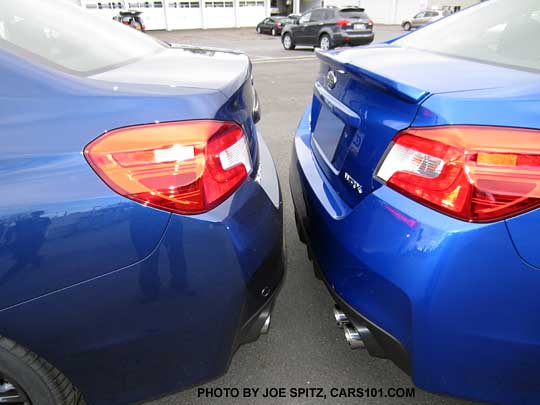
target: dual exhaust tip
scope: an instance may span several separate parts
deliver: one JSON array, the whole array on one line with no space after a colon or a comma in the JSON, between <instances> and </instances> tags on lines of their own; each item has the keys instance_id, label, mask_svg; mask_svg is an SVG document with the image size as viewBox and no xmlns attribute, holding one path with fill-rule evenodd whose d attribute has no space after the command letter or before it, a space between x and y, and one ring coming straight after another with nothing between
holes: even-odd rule
<instances>
[{"instance_id":1,"label":"dual exhaust tip","mask_svg":"<svg viewBox=\"0 0 540 405\"><path fill-rule=\"evenodd\" d=\"M261 328L260 333L261 335L268 334L270 328L271 320L271 314L268 314Z\"/></svg>"},{"instance_id":2,"label":"dual exhaust tip","mask_svg":"<svg viewBox=\"0 0 540 405\"><path fill-rule=\"evenodd\" d=\"M333 310L336 323L338 327L343 329L344 331L345 338L350 348L354 350L361 349L366 347L364 340L362 339L362 335L367 336L370 332L365 326L357 327L350 321L345 313L336 305Z\"/></svg>"}]
</instances>

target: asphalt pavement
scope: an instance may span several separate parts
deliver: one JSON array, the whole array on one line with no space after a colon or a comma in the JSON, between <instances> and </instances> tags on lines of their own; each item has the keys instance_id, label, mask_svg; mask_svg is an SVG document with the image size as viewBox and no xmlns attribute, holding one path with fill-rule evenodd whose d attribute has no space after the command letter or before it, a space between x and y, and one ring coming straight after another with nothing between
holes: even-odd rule
<instances>
[{"instance_id":1,"label":"asphalt pavement","mask_svg":"<svg viewBox=\"0 0 540 405\"><path fill-rule=\"evenodd\" d=\"M469 402L431 394L415 387L413 398L399 398L390 396L406 393L404 389L414 388L411 379L390 361L371 357L365 350L351 351L345 341L342 330L336 328L332 313L333 302L322 283L315 278L303 244L297 238L292 204L288 183L288 174L293 135L298 122L312 95L313 84L318 68L318 63L313 49L308 48L291 51L284 51L279 38L256 34L254 28L244 29L156 32L151 35L171 42L242 50L251 57L254 65L254 76L262 107L262 120L258 126L259 131L267 142L274 157L281 183L284 201L285 238L288 250L286 279L276 304L269 333L255 342L240 348L234 357L227 373L221 377L204 385L164 397L148 403L154 405L191 404L422 404L465 404ZM331 389L342 388L362 388L363 398L330 398ZM378 26L376 30L376 41L386 40L403 33L398 26ZM257 398L233 398L238 388L242 397L244 389L260 388ZM262 398L266 388L276 389L269 393L279 396L282 388L288 393L285 398ZM314 388L301 397L291 398L291 388ZM220 394L218 388L222 389L222 398L212 398L211 393ZM321 388L327 399L311 397L321 393ZM202 396L198 388L206 388ZM229 389L227 399L225 389Z\"/></svg>"}]
</instances>

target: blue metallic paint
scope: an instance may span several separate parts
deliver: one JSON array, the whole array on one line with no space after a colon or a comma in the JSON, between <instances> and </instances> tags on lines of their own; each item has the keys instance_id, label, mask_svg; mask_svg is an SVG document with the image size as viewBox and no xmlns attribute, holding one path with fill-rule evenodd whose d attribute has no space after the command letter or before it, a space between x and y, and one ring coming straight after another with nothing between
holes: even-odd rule
<instances>
[{"instance_id":1,"label":"blue metallic paint","mask_svg":"<svg viewBox=\"0 0 540 405\"><path fill-rule=\"evenodd\" d=\"M312 133L321 103L317 90L312 103L306 110L295 135L290 181L294 204L302 228L306 230L310 248L332 290L362 315L397 339L411 356L412 378L418 386L432 391L488 401L511 403L536 403L540 393L540 326L538 292L540 285L540 272L525 261L539 265L538 246L533 236L538 225L538 210L504 221L491 224L471 224L448 217L415 202L388 188L374 178L373 187L360 198L350 197L356 192L339 185L312 146ZM408 124L400 119L392 131L384 129L388 123L394 124L405 106L399 97L387 97L388 90L375 91L379 81L360 78L358 84L350 84L346 76L332 94L353 108L364 120L359 129L362 139L360 152L347 169L366 184L393 135L402 127L453 124L471 124L540 128L538 74L514 70L414 51L384 46L335 52L331 59L324 57L318 82L324 83L328 62L335 69L343 66L343 60L374 72L396 89L402 82L430 93ZM354 153L354 147L347 144L343 166ZM404 71L403 64L411 67Z\"/></svg>"},{"instance_id":2,"label":"blue metallic paint","mask_svg":"<svg viewBox=\"0 0 540 405\"><path fill-rule=\"evenodd\" d=\"M235 54L237 71L243 71L245 84L233 92L213 83L199 88L153 84L124 83L75 76L35 64L0 50L0 73L4 79L0 94L0 191L3 196L0 207L0 333L40 354L63 372L81 390L88 404L126 403L156 396L223 374L250 318L273 299L259 296L258 285L268 286L273 293L278 289L282 276L282 226L281 199L276 172L268 149L257 133L251 114L253 99L248 58ZM180 216L140 205L115 194L91 170L81 153L85 145L108 129L153 122L211 118L241 122L250 142L255 169L251 177L224 203L208 213L195 216ZM224 53L211 52L211 58L234 58Z\"/></svg>"},{"instance_id":3,"label":"blue metallic paint","mask_svg":"<svg viewBox=\"0 0 540 405\"><path fill-rule=\"evenodd\" d=\"M540 128L539 99L540 87L537 82L539 74L526 73L531 79L527 82L522 82L518 80L512 85L486 90L479 90L462 93L456 93L438 94L431 97L422 105L414 122L413 126L425 126L455 124L468 124L531 128ZM540 233L540 221L536 220L540 214L538 210L512 218L506 221L509 230L516 247L522 258L534 266L540 266L540 252L535 239L530 236ZM514 70L503 68L498 68L510 76L516 75Z\"/></svg>"},{"instance_id":4,"label":"blue metallic paint","mask_svg":"<svg viewBox=\"0 0 540 405\"><path fill-rule=\"evenodd\" d=\"M192 217L173 215L158 247L145 260L7 309L0 312L0 322L7 335L51 360L85 393L86 402L94 404L125 403L162 394L217 376L225 371L232 353L238 327L242 324L241 311L247 293L246 285L274 248L281 245L281 220L278 208L269 203L267 192L255 181L249 180L228 200L209 214ZM268 269L275 273L266 275L270 289L275 292L280 281L278 269ZM273 170L272 161L265 161L267 171ZM278 187L275 176L269 187Z\"/></svg>"}]
</instances>

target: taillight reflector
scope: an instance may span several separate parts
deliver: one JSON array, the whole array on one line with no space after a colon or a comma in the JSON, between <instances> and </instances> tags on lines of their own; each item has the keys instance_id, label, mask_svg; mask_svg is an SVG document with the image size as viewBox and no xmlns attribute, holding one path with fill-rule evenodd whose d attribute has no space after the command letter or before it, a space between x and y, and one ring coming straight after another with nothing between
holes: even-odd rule
<instances>
[{"instance_id":1,"label":"taillight reflector","mask_svg":"<svg viewBox=\"0 0 540 405\"><path fill-rule=\"evenodd\" d=\"M217 206L233 193L246 179L252 168L247 140L241 127L237 123L204 120L152 124L122 128L108 132L90 143L84 150L84 155L91 166L105 183L119 194L146 205L172 212L183 214L197 214L205 212Z\"/></svg>"},{"instance_id":2,"label":"taillight reflector","mask_svg":"<svg viewBox=\"0 0 540 405\"><path fill-rule=\"evenodd\" d=\"M540 130L499 127L475 126L440 126L442 127L412 128L402 131L397 135L380 165L376 175L392 188L416 200L437 210L466 221L475 222L491 222L508 218L540 206Z\"/></svg>"}]
</instances>

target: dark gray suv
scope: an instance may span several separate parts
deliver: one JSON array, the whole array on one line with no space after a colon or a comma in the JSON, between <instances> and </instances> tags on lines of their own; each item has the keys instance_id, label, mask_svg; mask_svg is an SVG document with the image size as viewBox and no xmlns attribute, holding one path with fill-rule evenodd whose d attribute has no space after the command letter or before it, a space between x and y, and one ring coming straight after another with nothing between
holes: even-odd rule
<instances>
[{"instance_id":1,"label":"dark gray suv","mask_svg":"<svg viewBox=\"0 0 540 405\"><path fill-rule=\"evenodd\" d=\"M335 8L319 8L310 10L306 12L301 16L296 24L290 24L284 27L282 33L282 44L286 50L291 50L300 45L313 46L317 46L324 50L330 49L338 46L349 45L363 45L371 43L374 39L373 24L363 8L355 8L351 7L343 8Z\"/></svg>"}]
</instances>

